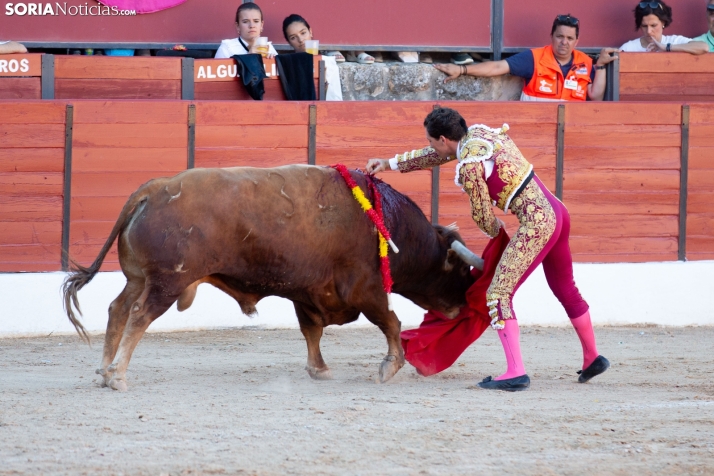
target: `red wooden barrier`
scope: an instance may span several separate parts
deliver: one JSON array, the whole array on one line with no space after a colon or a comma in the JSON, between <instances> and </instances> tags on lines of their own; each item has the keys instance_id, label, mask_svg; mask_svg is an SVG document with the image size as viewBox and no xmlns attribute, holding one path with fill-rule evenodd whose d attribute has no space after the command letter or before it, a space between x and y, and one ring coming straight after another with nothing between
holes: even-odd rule
<instances>
[{"instance_id":1,"label":"red wooden barrier","mask_svg":"<svg viewBox=\"0 0 714 476\"><path fill-rule=\"evenodd\" d=\"M16 102L0 101L0 194L0 272L25 271L55 271L60 269L61 247L65 120L65 104L51 102L29 101Z\"/></svg>"},{"instance_id":2,"label":"red wooden barrier","mask_svg":"<svg viewBox=\"0 0 714 476\"><path fill-rule=\"evenodd\" d=\"M685 53L654 54L648 53L622 53L620 57L620 71L619 82L620 100L627 101L678 101L682 102L693 101L714 101L714 90L712 86L712 74L714 74L714 55L701 55L697 56Z\"/></svg>"},{"instance_id":3,"label":"red wooden barrier","mask_svg":"<svg viewBox=\"0 0 714 476\"><path fill-rule=\"evenodd\" d=\"M42 58L42 54L12 54L10 55L0 55L0 99L41 99L41 81L42 69L41 64Z\"/></svg>"},{"instance_id":4,"label":"red wooden barrier","mask_svg":"<svg viewBox=\"0 0 714 476\"><path fill-rule=\"evenodd\" d=\"M681 138L681 104L609 104L585 103L566 105L564 194L563 201L568 207L572 217L571 248L577 261L597 262L665 261L677 259L678 241L679 178Z\"/></svg>"},{"instance_id":5,"label":"red wooden barrier","mask_svg":"<svg viewBox=\"0 0 714 476\"><path fill-rule=\"evenodd\" d=\"M181 99L181 58L160 57L55 56L55 98L60 99Z\"/></svg>"},{"instance_id":6,"label":"red wooden barrier","mask_svg":"<svg viewBox=\"0 0 714 476\"><path fill-rule=\"evenodd\" d=\"M706 104L695 104L690 106L689 172L687 220L687 259L693 260L702 259L714 259L714 105Z\"/></svg>"},{"instance_id":7,"label":"red wooden barrier","mask_svg":"<svg viewBox=\"0 0 714 476\"><path fill-rule=\"evenodd\" d=\"M142 184L155 177L172 176L186 169L187 163L187 128L188 104L184 102L134 102L76 101L74 105L74 118L71 216L70 231L70 257L85 266L93 261L107 238L127 198ZM116 243L103 264L102 270L119 270Z\"/></svg>"},{"instance_id":8,"label":"red wooden barrier","mask_svg":"<svg viewBox=\"0 0 714 476\"><path fill-rule=\"evenodd\" d=\"M195 167L220 167L243 166L270 167L294 163L307 163L308 129L308 107L306 103L296 102L218 102L204 101L196 104L196 148Z\"/></svg>"}]
</instances>

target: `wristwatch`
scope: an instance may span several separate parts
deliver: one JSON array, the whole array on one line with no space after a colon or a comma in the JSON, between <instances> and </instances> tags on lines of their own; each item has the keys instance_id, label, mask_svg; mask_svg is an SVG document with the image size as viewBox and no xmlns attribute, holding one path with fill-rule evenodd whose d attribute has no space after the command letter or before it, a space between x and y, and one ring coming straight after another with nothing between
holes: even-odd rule
<instances>
[{"instance_id":1,"label":"wristwatch","mask_svg":"<svg viewBox=\"0 0 714 476\"><path fill-rule=\"evenodd\" d=\"M669 52L671 51L671 43L667 43L666 47L666 51Z\"/></svg>"},{"instance_id":2,"label":"wristwatch","mask_svg":"<svg viewBox=\"0 0 714 476\"><path fill-rule=\"evenodd\" d=\"M598 70L603 70L607 68L607 66L605 65L595 65L595 69Z\"/></svg>"}]
</instances>

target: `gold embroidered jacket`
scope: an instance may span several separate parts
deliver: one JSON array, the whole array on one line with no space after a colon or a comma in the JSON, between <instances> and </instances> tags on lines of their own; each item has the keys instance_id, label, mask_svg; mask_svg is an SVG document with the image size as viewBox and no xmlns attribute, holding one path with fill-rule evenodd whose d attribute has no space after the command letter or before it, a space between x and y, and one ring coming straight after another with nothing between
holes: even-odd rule
<instances>
[{"instance_id":1,"label":"gold embroidered jacket","mask_svg":"<svg viewBox=\"0 0 714 476\"><path fill-rule=\"evenodd\" d=\"M475 125L470 127L466 136L459 142L456 155L441 159L432 147L428 147L396 155L398 169L402 172L406 172L434 167L458 158L455 181L469 195L473 220L485 234L493 238L498 234L499 224L490 206L494 205L506 212L515 193L526 179L532 170L532 166L523 156L513 141L506 133L508 124L499 129L493 129L483 125Z\"/></svg>"}]
</instances>

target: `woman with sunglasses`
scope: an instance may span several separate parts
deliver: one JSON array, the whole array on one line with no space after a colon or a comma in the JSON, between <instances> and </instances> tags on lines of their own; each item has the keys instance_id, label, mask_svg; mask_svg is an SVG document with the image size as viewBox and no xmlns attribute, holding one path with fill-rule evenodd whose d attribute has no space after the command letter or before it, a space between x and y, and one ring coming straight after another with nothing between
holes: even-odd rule
<instances>
[{"instance_id":1,"label":"woman with sunglasses","mask_svg":"<svg viewBox=\"0 0 714 476\"><path fill-rule=\"evenodd\" d=\"M634 11L636 28L640 30L644 36L626 43L619 49L624 52L653 52L666 51L685 52L697 55L709 52L706 43L677 35L664 35L664 29L672 23L672 8L662 1L649 1L645 2L639 2Z\"/></svg>"}]
</instances>

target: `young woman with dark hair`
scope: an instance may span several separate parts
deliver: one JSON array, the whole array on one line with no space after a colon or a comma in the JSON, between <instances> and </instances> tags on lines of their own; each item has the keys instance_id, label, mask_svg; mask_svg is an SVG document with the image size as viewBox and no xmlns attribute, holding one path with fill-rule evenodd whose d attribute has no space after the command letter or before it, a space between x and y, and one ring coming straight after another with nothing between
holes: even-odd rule
<instances>
[{"instance_id":1,"label":"young woman with dark hair","mask_svg":"<svg viewBox=\"0 0 714 476\"><path fill-rule=\"evenodd\" d=\"M292 14L284 19L282 27L284 36L295 52L306 52L305 42L313 39L313 35L312 30L308 22L301 16L297 14ZM343 101L339 70L334 56L323 55L322 59L325 63L326 100L331 101Z\"/></svg>"},{"instance_id":2,"label":"young woman with dark hair","mask_svg":"<svg viewBox=\"0 0 714 476\"><path fill-rule=\"evenodd\" d=\"M239 55L251 53L258 53L256 42L257 38L260 37L263 30L264 24L262 11L257 4L250 2L239 6L236 13L236 27L239 37L232 39L227 39L223 40L214 58L229 58L235 55ZM272 59L277 53L270 42L267 57Z\"/></svg>"},{"instance_id":3,"label":"young woman with dark hair","mask_svg":"<svg viewBox=\"0 0 714 476\"><path fill-rule=\"evenodd\" d=\"M670 51L685 52L697 55L709 52L706 43L678 35L664 35L664 31L672 22L672 8L663 1L644 1L638 3L634 11L636 30L640 30L643 36L623 44L620 50L624 52L645 52Z\"/></svg>"}]
</instances>

